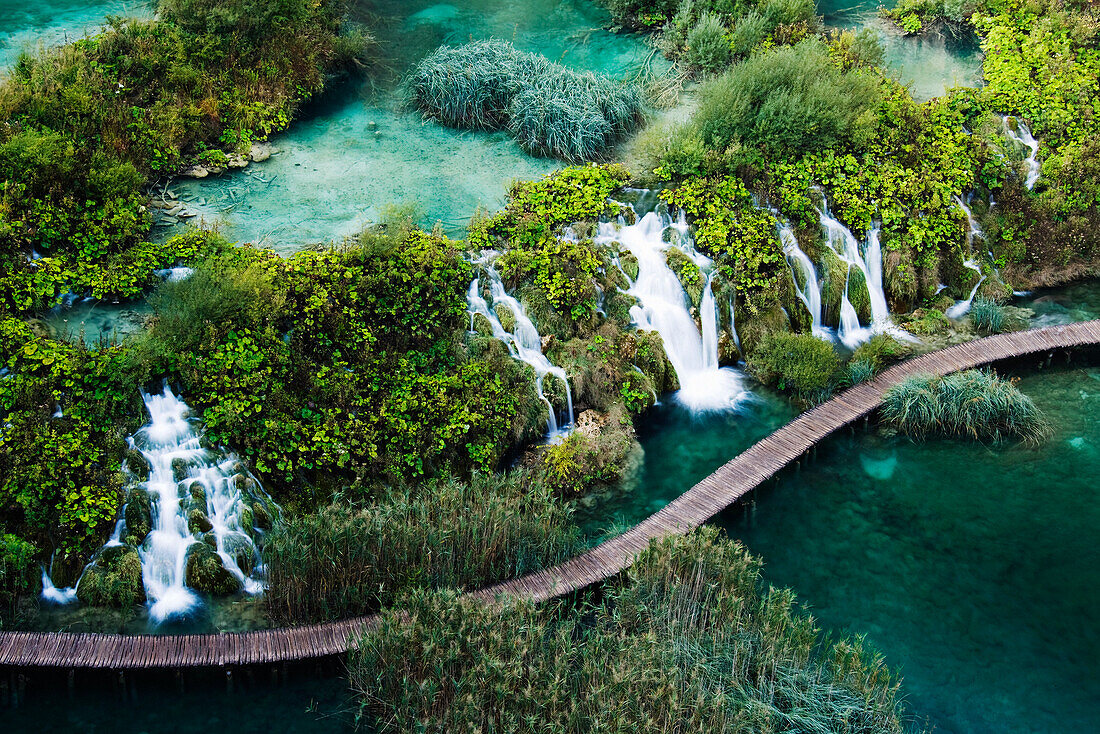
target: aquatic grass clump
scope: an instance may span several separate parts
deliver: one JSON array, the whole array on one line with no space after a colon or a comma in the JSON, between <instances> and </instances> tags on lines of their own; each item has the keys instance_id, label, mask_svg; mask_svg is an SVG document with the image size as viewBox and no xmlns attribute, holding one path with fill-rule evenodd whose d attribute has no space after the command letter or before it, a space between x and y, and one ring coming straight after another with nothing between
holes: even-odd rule
<instances>
[{"instance_id":1,"label":"aquatic grass clump","mask_svg":"<svg viewBox=\"0 0 1100 734\"><path fill-rule=\"evenodd\" d=\"M498 41L477 41L457 48L443 47L432 53L417 66L407 83L408 102L425 117L455 128L508 131L526 151L576 162L600 158L611 147L635 130L643 122L644 106L637 88L590 72L576 72L536 54L518 51L510 43Z\"/></svg>"},{"instance_id":2,"label":"aquatic grass clump","mask_svg":"<svg viewBox=\"0 0 1100 734\"><path fill-rule=\"evenodd\" d=\"M985 297L979 297L973 300L970 311L970 318L975 328L982 333L991 334L997 334L1005 330L1006 322L1006 315L1004 307L995 301Z\"/></svg>"},{"instance_id":3,"label":"aquatic grass clump","mask_svg":"<svg viewBox=\"0 0 1100 734\"><path fill-rule=\"evenodd\" d=\"M374 612L414 589L476 588L543 568L571 557L583 548L569 508L556 500L551 490L522 472L509 475L476 475L468 482L448 478L431 481L420 486L389 489L375 504L361 508L336 503L314 514L289 519L268 537L265 552L269 587L265 598L274 617L284 623L315 622Z\"/></svg>"},{"instance_id":4,"label":"aquatic grass clump","mask_svg":"<svg viewBox=\"0 0 1100 734\"><path fill-rule=\"evenodd\" d=\"M889 389L883 397L882 418L900 430L918 438L930 435L964 436L983 441L1021 440L1039 444L1050 432L1041 410L1009 380L1004 379L987 370L969 370L941 377L931 376L914 376Z\"/></svg>"},{"instance_id":5,"label":"aquatic grass clump","mask_svg":"<svg viewBox=\"0 0 1100 734\"><path fill-rule=\"evenodd\" d=\"M761 588L761 561L709 526L684 537L669 537L653 543L623 577L580 602L543 604L504 598L493 605L449 592L415 594L384 615L376 628L366 631L349 658L349 681L360 702L359 719L383 732L546 732L550 734L593 732L845 732L849 734L900 734L904 729L897 684L879 657L865 652L859 640L824 640L810 617L797 612L792 591Z\"/></svg>"}]
</instances>

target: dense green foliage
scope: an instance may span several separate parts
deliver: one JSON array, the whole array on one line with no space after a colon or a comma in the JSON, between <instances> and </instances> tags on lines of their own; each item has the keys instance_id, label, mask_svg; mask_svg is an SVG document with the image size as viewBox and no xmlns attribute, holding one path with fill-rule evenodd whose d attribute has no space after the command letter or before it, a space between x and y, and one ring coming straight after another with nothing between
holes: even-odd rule
<instances>
[{"instance_id":1,"label":"dense green foliage","mask_svg":"<svg viewBox=\"0 0 1100 734\"><path fill-rule=\"evenodd\" d=\"M760 588L760 561L709 527L684 538L669 538L652 545L619 583L605 584L603 598L577 607L506 600L490 605L450 593L413 595L397 610L386 612L377 628L365 633L350 661L351 684L361 700L361 717L384 731L464 732L487 731L533 732L830 731L887 733L903 731L896 684L880 659L864 650L861 641L823 641L812 621L796 612L791 591Z\"/></svg>"},{"instance_id":2,"label":"dense green foliage","mask_svg":"<svg viewBox=\"0 0 1100 734\"><path fill-rule=\"evenodd\" d=\"M150 179L172 173L190 159L210 151L247 154L251 143L284 128L299 105L322 88L326 75L349 49L336 36L344 13L341 0L281 0L275 3L241 0L214 3L207 0L165 0L158 21L114 20L105 32L64 47L21 58L0 89L0 181L0 267L8 287L0 300L6 307L20 310L49 305L68 288L130 298L149 285L150 272L186 255L141 243L149 225L143 188ZM36 263L28 259L33 249L46 258Z\"/></svg>"},{"instance_id":3,"label":"dense green foliage","mask_svg":"<svg viewBox=\"0 0 1100 734\"><path fill-rule=\"evenodd\" d=\"M413 589L476 588L555 564L578 552L580 543L568 509L556 501L551 490L521 472L508 476L476 473L468 483L448 478L385 491L374 504L360 509L347 504L334 504L315 514L290 519L270 536L266 548L269 587L266 599L275 617L284 622L321 621L377 611Z\"/></svg>"},{"instance_id":4,"label":"dense green foliage","mask_svg":"<svg viewBox=\"0 0 1100 734\"><path fill-rule=\"evenodd\" d=\"M305 251L285 260L268 252L245 249L205 262L190 279L163 285L152 300L157 317L138 351L151 370L178 374L191 404L199 410L210 438L236 447L279 496L303 496L302 484L365 486L381 479L410 480L450 469L463 475L473 468L491 470L512 443L526 436L532 424L533 385L500 345L465 344L465 298L471 271L451 240L410 229L408 220L370 231L342 250Z\"/></svg>"},{"instance_id":5,"label":"dense green foliage","mask_svg":"<svg viewBox=\"0 0 1100 734\"><path fill-rule=\"evenodd\" d=\"M610 148L636 129L643 121L643 107L637 88L596 74L575 72L535 54L518 51L509 42L479 41L456 48L442 47L420 62L407 83L410 104L427 118L458 128L505 129L529 152L576 162L602 158Z\"/></svg>"},{"instance_id":6,"label":"dense green foliage","mask_svg":"<svg viewBox=\"0 0 1100 734\"><path fill-rule=\"evenodd\" d=\"M748 370L763 383L775 385L781 390L788 389L805 398L816 399L830 390L840 365L840 360L830 343L809 334L798 334L786 332L777 332L768 335L750 356L747 362Z\"/></svg>"},{"instance_id":7,"label":"dense green foliage","mask_svg":"<svg viewBox=\"0 0 1100 734\"><path fill-rule=\"evenodd\" d=\"M12 534L2 534L0 538L0 630L16 622L17 604L19 597L36 584L38 567L35 557L37 549L31 544Z\"/></svg>"},{"instance_id":8,"label":"dense green foliage","mask_svg":"<svg viewBox=\"0 0 1100 734\"><path fill-rule=\"evenodd\" d=\"M942 377L914 376L888 390L883 398L882 415L885 420L904 432L919 438L935 434L966 437L984 441L996 441L1018 439L1034 443L1043 439L1049 431L1040 409L1009 380L1002 379L990 371L970 370Z\"/></svg>"}]
</instances>

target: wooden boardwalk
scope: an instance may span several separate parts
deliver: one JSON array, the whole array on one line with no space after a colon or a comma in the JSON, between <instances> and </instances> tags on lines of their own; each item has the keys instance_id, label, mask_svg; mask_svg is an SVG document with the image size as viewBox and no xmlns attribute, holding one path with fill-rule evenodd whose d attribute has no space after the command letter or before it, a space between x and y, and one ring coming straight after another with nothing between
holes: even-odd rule
<instances>
[{"instance_id":1,"label":"wooden boardwalk","mask_svg":"<svg viewBox=\"0 0 1100 734\"><path fill-rule=\"evenodd\" d=\"M490 600L503 593L542 602L610 578L628 567L651 540L670 534L683 534L703 523L753 490L835 431L875 411L888 388L917 373L942 375L1015 357L1100 344L1100 320L988 337L910 359L806 412L718 469L671 503L630 530L558 566L469 593L474 597ZM135 636L99 634L0 632L0 666L118 669L212 667L266 664L332 656L347 652L357 631L376 622L374 617L361 617L333 623L263 631L201 635Z\"/></svg>"}]
</instances>

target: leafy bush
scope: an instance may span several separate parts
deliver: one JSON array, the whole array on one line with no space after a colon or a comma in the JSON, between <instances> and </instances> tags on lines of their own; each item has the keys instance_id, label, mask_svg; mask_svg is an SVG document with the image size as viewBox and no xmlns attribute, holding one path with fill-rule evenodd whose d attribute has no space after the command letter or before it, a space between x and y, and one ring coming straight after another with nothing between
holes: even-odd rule
<instances>
[{"instance_id":1,"label":"leafy bush","mask_svg":"<svg viewBox=\"0 0 1100 734\"><path fill-rule=\"evenodd\" d=\"M604 731L705 732L836 731L884 734L904 732L896 685L880 657L867 653L859 640L824 640L811 619L796 613L792 591L761 588L760 561L710 527L688 535L654 542L617 584L605 584L598 600L573 606L506 600L491 604L449 593L416 593L402 602L400 610L386 611L378 627L364 633L349 661L350 683L360 701L360 717L386 732L542 731L551 733Z\"/></svg>"},{"instance_id":2,"label":"leafy bush","mask_svg":"<svg viewBox=\"0 0 1100 734\"><path fill-rule=\"evenodd\" d=\"M268 578L267 602L276 618L285 622L322 621L375 611L414 589L477 588L560 562L579 550L579 539L566 506L558 503L550 489L519 472L510 476L474 475L468 483L448 478L386 491L374 505L359 509L336 503L314 514L290 519L270 535L265 550Z\"/></svg>"},{"instance_id":3,"label":"leafy bush","mask_svg":"<svg viewBox=\"0 0 1100 734\"><path fill-rule=\"evenodd\" d=\"M12 534L2 534L0 538L0 630L14 622L19 598L35 590L38 577L38 567L35 561L37 550L34 545Z\"/></svg>"},{"instance_id":4,"label":"leafy bush","mask_svg":"<svg viewBox=\"0 0 1100 734\"><path fill-rule=\"evenodd\" d=\"M535 54L517 51L509 42L479 41L456 48L442 47L420 62L406 83L409 103L426 117L454 127L480 129L507 129L527 151L574 161L590 160L599 156L638 127L643 119L643 107L636 88L590 73L575 72Z\"/></svg>"},{"instance_id":5,"label":"leafy bush","mask_svg":"<svg viewBox=\"0 0 1100 734\"><path fill-rule=\"evenodd\" d=\"M787 332L776 332L767 335L749 356L746 365L749 371L763 383L777 386L782 390L790 390L802 397L814 398L829 390L840 366L840 361L831 344L809 334L798 334Z\"/></svg>"},{"instance_id":6,"label":"leafy bush","mask_svg":"<svg viewBox=\"0 0 1100 734\"><path fill-rule=\"evenodd\" d=\"M1019 439L1034 443L1041 441L1050 431L1038 407L1010 381L1002 379L990 371L969 370L942 377L914 376L889 389L883 399L882 418L900 430L919 438L932 434L967 437L984 441Z\"/></svg>"},{"instance_id":7,"label":"leafy bush","mask_svg":"<svg viewBox=\"0 0 1100 734\"><path fill-rule=\"evenodd\" d=\"M874 112L881 98L880 81L876 76L862 71L842 72L832 61L824 44L811 38L796 45L754 55L707 85L700 92L700 105L695 120L703 140L712 149L723 150L734 143L762 147L771 152L791 154L831 148L840 144L863 139L875 123Z\"/></svg>"},{"instance_id":8,"label":"leafy bush","mask_svg":"<svg viewBox=\"0 0 1100 734\"><path fill-rule=\"evenodd\" d=\"M726 68L731 61L731 45L726 33L726 28L721 19L712 13L704 13L687 35L683 60L689 67L709 73L716 73Z\"/></svg>"}]
</instances>

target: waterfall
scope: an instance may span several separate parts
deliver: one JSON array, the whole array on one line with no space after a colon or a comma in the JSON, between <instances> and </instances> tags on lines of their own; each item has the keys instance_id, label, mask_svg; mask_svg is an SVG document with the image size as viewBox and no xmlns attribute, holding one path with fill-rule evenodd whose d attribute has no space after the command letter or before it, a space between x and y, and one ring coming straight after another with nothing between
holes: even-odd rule
<instances>
[{"instance_id":1,"label":"waterfall","mask_svg":"<svg viewBox=\"0 0 1100 734\"><path fill-rule=\"evenodd\" d=\"M1029 129L1018 117L1006 116L1003 120L1003 127L1006 137L1014 143L1023 146L1029 150L1029 154L1025 160L1028 170L1025 180L1025 187L1031 191L1040 177L1041 165L1037 160L1039 142L1034 138Z\"/></svg>"},{"instance_id":2,"label":"waterfall","mask_svg":"<svg viewBox=\"0 0 1100 734\"><path fill-rule=\"evenodd\" d=\"M690 410L700 412L731 409L747 396L740 375L732 369L717 367L718 322L716 306L709 277L700 305L701 331L691 313L690 300L676 275L666 264L666 249L678 246L704 269L712 265L709 259L696 252L691 244L688 225L682 212L675 222L665 213L649 212L629 226L621 219L616 223L601 223L597 241L601 243L619 242L637 259L639 270L627 293L639 300L630 313L637 328L657 331L663 342L666 353L678 377L681 387L675 399ZM665 234L670 230L677 232L677 246L665 241Z\"/></svg>"},{"instance_id":3,"label":"waterfall","mask_svg":"<svg viewBox=\"0 0 1100 734\"><path fill-rule=\"evenodd\" d=\"M822 299L819 280L813 263L799 245L793 231L788 224L779 223L779 237L792 274L798 296L812 317L812 333L820 338L831 339L831 333L823 326L823 316ZM803 284L799 286L799 275Z\"/></svg>"},{"instance_id":4,"label":"waterfall","mask_svg":"<svg viewBox=\"0 0 1100 734\"><path fill-rule=\"evenodd\" d=\"M735 346L739 354L742 352L741 342L737 331L736 320L736 315L735 311L736 307L736 295L731 296L729 305L730 311L730 325L731 335Z\"/></svg>"},{"instance_id":5,"label":"waterfall","mask_svg":"<svg viewBox=\"0 0 1100 734\"><path fill-rule=\"evenodd\" d=\"M847 265L850 279L851 267L856 267L864 277L870 299L872 314L872 323L870 328L861 327L857 314L848 297L848 281L846 283L841 305L841 315L838 337L845 346L853 349L866 340L874 333L888 330L891 325L882 283L881 249L877 226L868 232L868 245L865 253L861 253L859 243L851 232L828 213L827 202L819 212L820 221L826 236L826 245Z\"/></svg>"},{"instance_id":6,"label":"waterfall","mask_svg":"<svg viewBox=\"0 0 1100 734\"><path fill-rule=\"evenodd\" d=\"M488 303L480 294L479 279L475 279L470 286L467 301L473 331L475 315L481 315L489 321L495 338L505 343L513 357L532 367L536 374L536 387L539 397L549 407L548 437L551 442L559 440L570 430L574 422L574 412L570 386L567 375L563 369L552 364L542 351L541 337L522 304L506 291L498 273L486 263L481 264L489 278L491 295L494 305L499 304L506 306L513 314L516 322L513 332L508 332ZM544 392L544 379L547 374L557 377L565 385L567 404L567 419L564 426L559 427L556 410Z\"/></svg>"},{"instance_id":7,"label":"waterfall","mask_svg":"<svg viewBox=\"0 0 1100 734\"><path fill-rule=\"evenodd\" d=\"M958 302L946 310L945 313L949 318L956 319L960 318L968 313L971 307L974 298L979 288L986 278L982 272L978 262L974 260L967 260L964 264L966 267L978 273L980 277L978 282L973 288L966 300Z\"/></svg>"},{"instance_id":8,"label":"waterfall","mask_svg":"<svg viewBox=\"0 0 1100 734\"><path fill-rule=\"evenodd\" d=\"M74 587L62 588L56 587L47 569L43 566L41 579L42 587L41 598L46 602L57 605L64 605L72 603L76 601L76 591Z\"/></svg>"},{"instance_id":9,"label":"waterfall","mask_svg":"<svg viewBox=\"0 0 1100 734\"><path fill-rule=\"evenodd\" d=\"M945 314L950 318L957 319L965 315L969 312L974 298L979 288L986 278L982 271L978 262L974 259L968 259L963 263L966 267L978 273L980 277L978 282L974 287L965 301L960 301L946 310ZM959 197L955 197L955 202L964 213L968 220L967 247L969 253L973 256L973 246L975 237L985 237L971 211Z\"/></svg>"}]
</instances>

